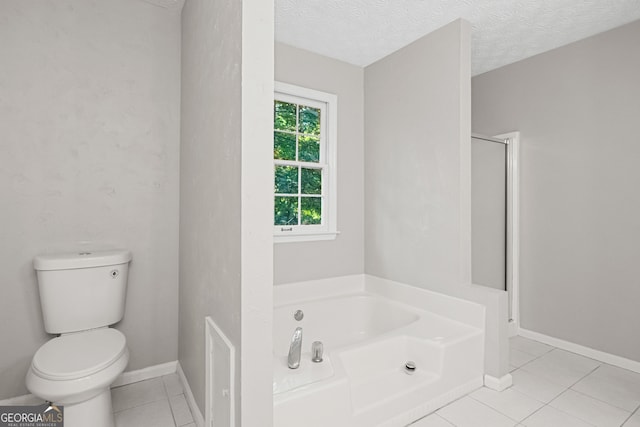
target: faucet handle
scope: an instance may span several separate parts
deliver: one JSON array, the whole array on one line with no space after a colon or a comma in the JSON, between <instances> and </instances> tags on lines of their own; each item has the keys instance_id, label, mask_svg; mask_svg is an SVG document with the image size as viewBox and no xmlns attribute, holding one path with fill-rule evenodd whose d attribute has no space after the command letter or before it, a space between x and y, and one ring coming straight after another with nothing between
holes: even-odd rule
<instances>
[{"instance_id":1,"label":"faucet handle","mask_svg":"<svg viewBox=\"0 0 640 427\"><path fill-rule=\"evenodd\" d=\"M312 362L317 363L322 362L323 360L323 343L319 341L316 341L312 343Z\"/></svg>"},{"instance_id":2,"label":"faucet handle","mask_svg":"<svg viewBox=\"0 0 640 427\"><path fill-rule=\"evenodd\" d=\"M295 369L299 368L300 364L301 351L302 343L302 335L303 331L302 327L297 327L294 332L292 337L288 355L288 367L291 369Z\"/></svg>"}]
</instances>

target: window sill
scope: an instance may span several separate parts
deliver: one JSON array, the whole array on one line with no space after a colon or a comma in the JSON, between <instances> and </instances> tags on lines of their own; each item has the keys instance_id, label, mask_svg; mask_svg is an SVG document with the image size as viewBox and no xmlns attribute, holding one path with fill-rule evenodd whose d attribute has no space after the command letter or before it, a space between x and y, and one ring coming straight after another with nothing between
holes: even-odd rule
<instances>
[{"instance_id":1,"label":"window sill","mask_svg":"<svg viewBox=\"0 0 640 427\"><path fill-rule=\"evenodd\" d=\"M310 233L288 234L284 235L280 234L278 235L274 235L274 243L284 243L301 242L318 241L331 240L335 240L337 236L340 232L337 231L333 232L326 232Z\"/></svg>"}]
</instances>

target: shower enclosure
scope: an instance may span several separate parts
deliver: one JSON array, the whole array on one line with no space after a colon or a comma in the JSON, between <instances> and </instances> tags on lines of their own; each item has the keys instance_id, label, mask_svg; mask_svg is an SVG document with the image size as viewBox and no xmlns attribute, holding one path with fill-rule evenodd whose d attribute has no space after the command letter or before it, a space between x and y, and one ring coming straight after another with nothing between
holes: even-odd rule
<instances>
[{"instance_id":1,"label":"shower enclosure","mask_svg":"<svg viewBox=\"0 0 640 427\"><path fill-rule=\"evenodd\" d=\"M519 134L516 132L494 137L473 134L471 142L472 196L471 210L472 214L472 283L508 292L509 296L509 323L515 330L518 312L517 307L518 273L517 269L518 251L518 154Z\"/></svg>"}]
</instances>

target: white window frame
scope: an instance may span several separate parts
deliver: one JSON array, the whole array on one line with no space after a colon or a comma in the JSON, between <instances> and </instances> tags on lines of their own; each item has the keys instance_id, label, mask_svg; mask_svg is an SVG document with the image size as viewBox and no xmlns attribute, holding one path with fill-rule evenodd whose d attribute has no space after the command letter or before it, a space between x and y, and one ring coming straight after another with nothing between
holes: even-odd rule
<instances>
[{"instance_id":1,"label":"white window frame","mask_svg":"<svg viewBox=\"0 0 640 427\"><path fill-rule=\"evenodd\" d=\"M322 223L317 225L300 225L290 226L274 225L274 243L326 240L334 240L339 233L337 229L337 95L276 81L274 88L274 100L306 105L321 109L320 162L309 166L322 166ZM273 159L274 165L296 165L300 163Z\"/></svg>"}]
</instances>

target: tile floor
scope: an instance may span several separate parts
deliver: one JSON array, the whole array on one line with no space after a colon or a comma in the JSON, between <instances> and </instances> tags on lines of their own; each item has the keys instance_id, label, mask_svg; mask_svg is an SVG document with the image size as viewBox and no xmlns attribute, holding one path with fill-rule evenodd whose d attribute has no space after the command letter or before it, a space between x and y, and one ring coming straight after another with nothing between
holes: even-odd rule
<instances>
[{"instance_id":1,"label":"tile floor","mask_svg":"<svg viewBox=\"0 0 640 427\"><path fill-rule=\"evenodd\" d=\"M410 427L523 427L640 427L640 374L609 365L572 353L521 337L515 337L510 339L510 363L514 386L500 393L486 388L477 390L440 409L434 413L410 425Z\"/></svg>"},{"instance_id":2,"label":"tile floor","mask_svg":"<svg viewBox=\"0 0 640 427\"><path fill-rule=\"evenodd\" d=\"M115 415L116 427L196 427L186 400L183 389L177 374L172 374L111 389L113 407Z\"/></svg>"},{"instance_id":3,"label":"tile floor","mask_svg":"<svg viewBox=\"0 0 640 427\"><path fill-rule=\"evenodd\" d=\"M512 387L502 392L481 388L455 401L432 414L413 423L410 427L618 427L640 427L640 374L622 369L521 337L515 337L510 340L511 348L510 361L514 383ZM117 427L196 427L177 374L166 376L111 389Z\"/></svg>"}]
</instances>

